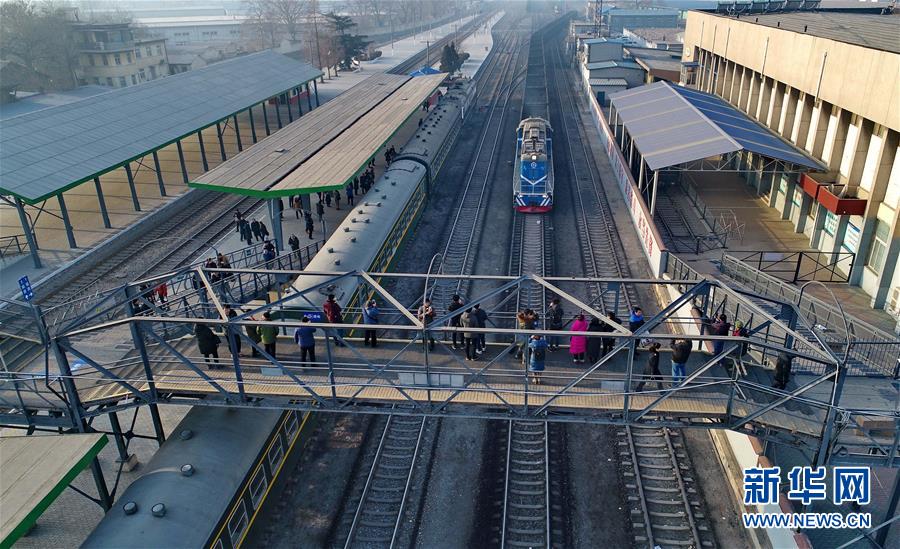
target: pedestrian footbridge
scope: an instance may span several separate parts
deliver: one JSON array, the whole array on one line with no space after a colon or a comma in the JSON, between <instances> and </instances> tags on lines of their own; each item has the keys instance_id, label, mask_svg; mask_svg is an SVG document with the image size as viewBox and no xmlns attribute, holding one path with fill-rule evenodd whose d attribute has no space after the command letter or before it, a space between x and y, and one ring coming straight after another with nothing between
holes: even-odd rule
<instances>
[{"instance_id":1,"label":"pedestrian footbridge","mask_svg":"<svg viewBox=\"0 0 900 549\"><path fill-rule=\"evenodd\" d=\"M888 362L870 365L869 375L854 375L840 349L819 337L789 303L766 302L713 281L676 281L483 276L462 277L387 273L315 273L253 269L195 269L170 275L172 298L165 304L151 302L135 292L141 280L89 316L47 337L52 350L46 371L10 374L0 390L6 423L53 424L136 406L173 404L284 408L352 413L370 413L732 429L812 452L826 451L831 462L898 465L900 434L898 383ZM619 322L603 321L604 332L550 331L538 323L534 330L518 330L510 304L519 292L537 288L561 299L565 312L605 318L603 307L628 285L680 290L680 297L648 319L645 325L633 332ZM454 332L462 342L462 328L450 327L450 320L467 308L448 313L437 303L435 319L423 324L415 312L434 284L449 282L484 289L466 296L467 305L479 304L488 314L487 327L466 329L471 337L484 336L487 348L475 361L466 360L464 351L451 345ZM572 335L612 341L612 352L574 364L566 346L547 354L546 370L535 380L516 356L518 340L536 334L559 337L565 344ZM323 294L337 292L344 308L343 324L316 322L316 361L302 362L292 334L304 315L318 321ZM749 337L700 335L692 308L696 306L708 311L721 311L750 327ZM359 301L374 298L382 309L378 348L363 345ZM670 376L670 342L686 338L693 345L685 379L677 384ZM204 323L220 334L219 358L203 359L192 336L195 324ZM785 388L773 388L775 357L781 352L792 357L793 373ZM660 342L662 380L643 378L649 342ZM252 279L275 288L264 301L243 301L237 287L249 286ZM275 326L279 333L274 354L247 334L258 326ZM238 311L229 318L225 304Z\"/></svg>"}]
</instances>

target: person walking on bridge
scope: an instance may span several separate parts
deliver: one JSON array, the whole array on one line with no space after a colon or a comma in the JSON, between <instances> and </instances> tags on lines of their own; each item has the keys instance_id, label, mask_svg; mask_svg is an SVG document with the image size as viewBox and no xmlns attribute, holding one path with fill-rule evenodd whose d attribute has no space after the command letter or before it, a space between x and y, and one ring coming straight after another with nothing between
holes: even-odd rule
<instances>
[{"instance_id":1,"label":"person walking on bridge","mask_svg":"<svg viewBox=\"0 0 900 549\"><path fill-rule=\"evenodd\" d=\"M573 363L585 363L585 355L587 348L587 337L580 335L573 335L570 339L570 349L569 351L573 358ZM571 330L577 332L586 332L588 328L588 323L583 313L579 313L575 318L572 324Z\"/></svg>"},{"instance_id":2,"label":"person walking on bridge","mask_svg":"<svg viewBox=\"0 0 900 549\"><path fill-rule=\"evenodd\" d=\"M207 363L210 370L219 368L218 362L218 346L220 341L217 335L205 324L199 323L195 325L195 334L199 351Z\"/></svg>"},{"instance_id":3,"label":"person walking on bridge","mask_svg":"<svg viewBox=\"0 0 900 549\"><path fill-rule=\"evenodd\" d=\"M269 323L258 327L259 334L264 347L264 351L274 359L277 359L276 348L278 332L278 327L272 323L272 318L270 313L266 311L263 316L263 320Z\"/></svg>"},{"instance_id":4,"label":"person walking on bridge","mask_svg":"<svg viewBox=\"0 0 900 549\"><path fill-rule=\"evenodd\" d=\"M364 345L367 346L371 345L373 348L377 347L377 333L375 328L370 328L367 326L374 326L380 323L379 322L380 312L374 299L372 299L367 304L363 311L363 319L364 323L367 327L364 333Z\"/></svg>"},{"instance_id":5,"label":"person walking on bridge","mask_svg":"<svg viewBox=\"0 0 900 549\"><path fill-rule=\"evenodd\" d=\"M686 368L692 349L692 343L688 340L675 340L672 344L672 359L671 357L673 387L682 383L686 375Z\"/></svg>"},{"instance_id":6,"label":"person walking on bridge","mask_svg":"<svg viewBox=\"0 0 900 549\"><path fill-rule=\"evenodd\" d=\"M533 384L541 384L541 375L545 368L546 353L548 348L548 344L540 334L536 334L531 337L528 346L528 353L530 356L528 363L528 368Z\"/></svg>"},{"instance_id":7,"label":"person walking on bridge","mask_svg":"<svg viewBox=\"0 0 900 549\"><path fill-rule=\"evenodd\" d=\"M323 311L329 323L339 324L342 323L342 309L335 299L335 294L329 294L326 301L323 306ZM341 331L338 329L333 329L333 339L336 346L341 347L345 345L340 340L341 335Z\"/></svg>"},{"instance_id":8,"label":"person walking on bridge","mask_svg":"<svg viewBox=\"0 0 900 549\"><path fill-rule=\"evenodd\" d=\"M294 330L294 342L299 346L301 353L300 361L303 367L309 366L316 362L315 347L315 342L314 335L316 328L313 327L309 317L304 316L301 321L301 326Z\"/></svg>"}]
</instances>

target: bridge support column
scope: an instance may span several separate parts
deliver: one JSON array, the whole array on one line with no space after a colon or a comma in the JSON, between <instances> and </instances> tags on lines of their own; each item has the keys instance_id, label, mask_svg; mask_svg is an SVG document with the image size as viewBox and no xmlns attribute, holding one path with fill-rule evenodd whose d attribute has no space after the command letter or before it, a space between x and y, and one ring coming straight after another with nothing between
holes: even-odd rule
<instances>
[{"instance_id":1,"label":"bridge support column","mask_svg":"<svg viewBox=\"0 0 900 549\"><path fill-rule=\"evenodd\" d=\"M122 470L126 472L132 471L139 463L135 454L129 454L127 450L127 444L116 412L111 412L108 414L119 456L117 463L122 463Z\"/></svg>"},{"instance_id":2,"label":"bridge support column","mask_svg":"<svg viewBox=\"0 0 900 549\"><path fill-rule=\"evenodd\" d=\"M150 395L150 402L148 406L151 416L158 445L162 445L166 440L164 428L162 423L157 404L158 400L158 394L155 386L154 377L148 354L146 349L143 331L140 322L131 322L129 325L131 335L134 346L140 356ZM134 288L130 286L126 286L124 290L126 297L126 309L129 315L133 317L135 313L132 302L136 295Z\"/></svg>"}]
</instances>

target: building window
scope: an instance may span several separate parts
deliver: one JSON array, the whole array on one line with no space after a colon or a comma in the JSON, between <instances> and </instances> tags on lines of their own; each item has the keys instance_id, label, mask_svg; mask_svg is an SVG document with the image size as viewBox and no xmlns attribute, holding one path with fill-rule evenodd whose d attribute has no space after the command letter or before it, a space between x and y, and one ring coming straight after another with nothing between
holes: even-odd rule
<instances>
[{"instance_id":1,"label":"building window","mask_svg":"<svg viewBox=\"0 0 900 549\"><path fill-rule=\"evenodd\" d=\"M151 77L151 81L152 80L157 78L157 74L156 67L154 66L150 66L149 69Z\"/></svg>"},{"instance_id":2,"label":"building window","mask_svg":"<svg viewBox=\"0 0 900 549\"><path fill-rule=\"evenodd\" d=\"M151 57L153 55L151 47L147 46L145 50L146 52L147 57Z\"/></svg>"},{"instance_id":3,"label":"building window","mask_svg":"<svg viewBox=\"0 0 900 549\"><path fill-rule=\"evenodd\" d=\"M127 63L129 63L129 64L133 62L132 53L130 52L126 52Z\"/></svg>"},{"instance_id":4,"label":"building window","mask_svg":"<svg viewBox=\"0 0 900 549\"><path fill-rule=\"evenodd\" d=\"M868 252L868 256L865 264L874 271L879 273L883 268L888 246L890 228L888 224L881 220L877 220L873 239Z\"/></svg>"},{"instance_id":5,"label":"building window","mask_svg":"<svg viewBox=\"0 0 900 549\"><path fill-rule=\"evenodd\" d=\"M93 83L96 85L100 85L100 81L99 77L93 77Z\"/></svg>"},{"instance_id":6,"label":"building window","mask_svg":"<svg viewBox=\"0 0 900 549\"><path fill-rule=\"evenodd\" d=\"M103 64L104 66L108 66L109 65L109 61L108 56L104 55L100 56L102 57Z\"/></svg>"},{"instance_id":7,"label":"building window","mask_svg":"<svg viewBox=\"0 0 900 549\"><path fill-rule=\"evenodd\" d=\"M135 75L133 73L131 76L132 85L136 85L137 83L137 79Z\"/></svg>"},{"instance_id":8,"label":"building window","mask_svg":"<svg viewBox=\"0 0 900 549\"><path fill-rule=\"evenodd\" d=\"M116 53L118 54L114 54L114 60L116 65L121 65L122 63L120 54Z\"/></svg>"},{"instance_id":9,"label":"building window","mask_svg":"<svg viewBox=\"0 0 900 549\"><path fill-rule=\"evenodd\" d=\"M106 85L110 87L112 87L114 86L113 79L110 77L106 77Z\"/></svg>"},{"instance_id":10,"label":"building window","mask_svg":"<svg viewBox=\"0 0 900 549\"><path fill-rule=\"evenodd\" d=\"M140 59L142 58L142 54L140 48L136 48L134 52L136 59Z\"/></svg>"},{"instance_id":11,"label":"building window","mask_svg":"<svg viewBox=\"0 0 900 549\"><path fill-rule=\"evenodd\" d=\"M139 77L141 81L145 81L146 79L146 74L145 69L139 69Z\"/></svg>"},{"instance_id":12,"label":"building window","mask_svg":"<svg viewBox=\"0 0 900 549\"><path fill-rule=\"evenodd\" d=\"M89 63L91 66L95 66L95 60L93 55L87 55Z\"/></svg>"},{"instance_id":13,"label":"building window","mask_svg":"<svg viewBox=\"0 0 900 549\"><path fill-rule=\"evenodd\" d=\"M161 45L156 45L156 51L157 55L162 56L163 54Z\"/></svg>"},{"instance_id":14,"label":"building window","mask_svg":"<svg viewBox=\"0 0 900 549\"><path fill-rule=\"evenodd\" d=\"M827 211L823 226L824 232L830 236L834 236L837 228L838 220L837 216L833 212Z\"/></svg>"},{"instance_id":15,"label":"building window","mask_svg":"<svg viewBox=\"0 0 900 549\"><path fill-rule=\"evenodd\" d=\"M119 78L118 76L119 86L122 87L127 87L127 82L125 77L124 76L120 76Z\"/></svg>"}]
</instances>

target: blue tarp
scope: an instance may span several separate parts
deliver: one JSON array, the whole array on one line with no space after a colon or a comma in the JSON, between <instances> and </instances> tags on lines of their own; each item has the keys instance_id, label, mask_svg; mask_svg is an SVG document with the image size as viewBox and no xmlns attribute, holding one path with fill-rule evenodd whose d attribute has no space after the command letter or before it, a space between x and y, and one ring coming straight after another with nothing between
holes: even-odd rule
<instances>
[{"instance_id":1,"label":"blue tarp","mask_svg":"<svg viewBox=\"0 0 900 549\"><path fill-rule=\"evenodd\" d=\"M410 73L409 72L409 76L415 77L422 76L440 74L440 71L428 66L424 66Z\"/></svg>"}]
</instances>

